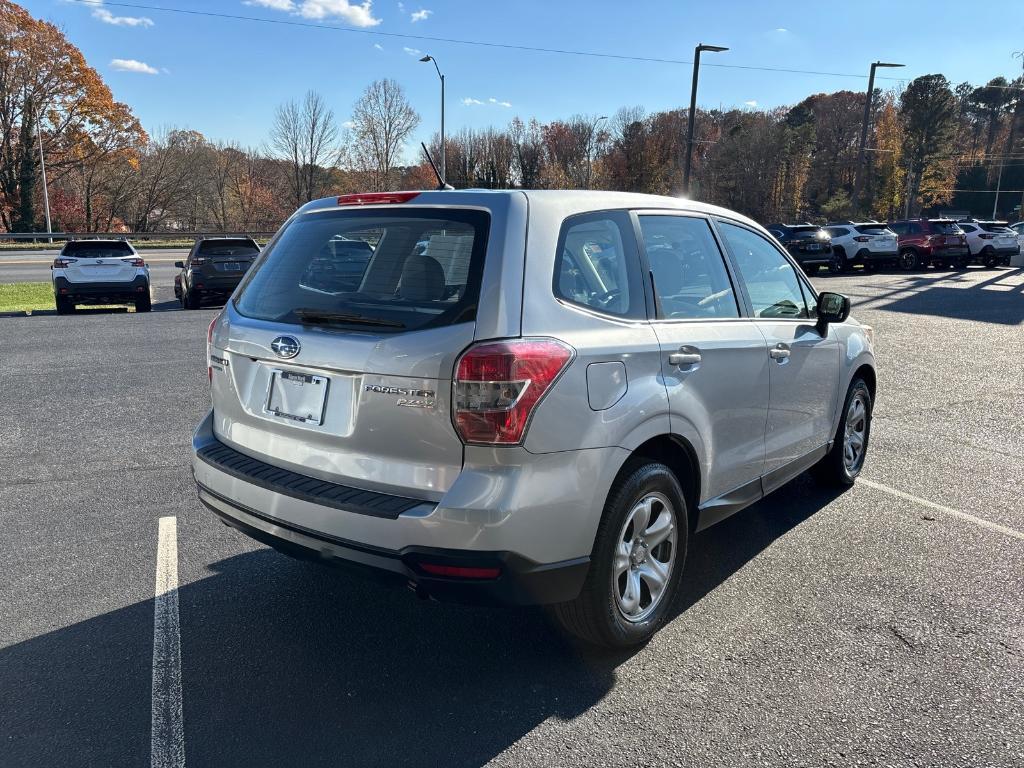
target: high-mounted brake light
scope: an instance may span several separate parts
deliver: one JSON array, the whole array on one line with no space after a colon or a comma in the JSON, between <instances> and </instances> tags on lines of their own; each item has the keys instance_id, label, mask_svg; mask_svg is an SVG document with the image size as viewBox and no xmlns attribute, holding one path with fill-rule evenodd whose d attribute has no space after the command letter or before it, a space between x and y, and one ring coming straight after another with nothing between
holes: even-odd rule
<instances>
[{"instance_id":1,"label":"high-mounted brake light","mask_svg":"<svg viewBox=\"0 0 1024 768\"><path fill-rule=\"evenodd\" d=\"M574 350L563 342L544 338L525 338L498 342L483 343L470 348L458 360L455 373L453 407L454 424L462 440L466 443L512 445L522 442L531 417L537 405L553 383L569 364L575 355Z\"/></svg>"},{"instance_id":2,"label":"high-mounted brake light","mask_svg":"<svg viewBox=\"0 0 1024 768\"><path fill-rule=\"evenodd\" d=\"M366 193L346 194L338 197L337 202L339 206L354 205L366 205L393 204L404 203L418 196L420 192L386 192L382 193Z\"/></svg>"}]
</instances>

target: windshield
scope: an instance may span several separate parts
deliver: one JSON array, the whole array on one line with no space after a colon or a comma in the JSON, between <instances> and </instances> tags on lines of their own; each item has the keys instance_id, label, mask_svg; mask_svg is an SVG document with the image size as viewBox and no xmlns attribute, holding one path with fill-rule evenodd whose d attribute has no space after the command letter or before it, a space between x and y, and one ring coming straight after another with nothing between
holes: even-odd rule
<instances>
[{"instance_id":1,"label":"windshield","mask_svg":"<svg viewBox=\"0 0 1024 768\"><path fill-rule=\"evenodd\" d=\"M433 210L421 209L399 213L383 210L348 210L309 213L292 221L241 286L234 306L242 315L270 321L332 325L371 326L382 331L411 330L474 320L490 216L482 211Z\"/></svg>"},{"instance_id":2,"label":"windshield","mask_svg":"<svg viewBox=\"0 0 1024 768\"><path fill-rule=\"evenodd\" d=\"M74 241L66 244L63 249L62 254L66 256L74 256L90 258L117 258L133 255L133 251L127 242L121 241L109 242L87 241Z\"/></svg>"}]
</instances>

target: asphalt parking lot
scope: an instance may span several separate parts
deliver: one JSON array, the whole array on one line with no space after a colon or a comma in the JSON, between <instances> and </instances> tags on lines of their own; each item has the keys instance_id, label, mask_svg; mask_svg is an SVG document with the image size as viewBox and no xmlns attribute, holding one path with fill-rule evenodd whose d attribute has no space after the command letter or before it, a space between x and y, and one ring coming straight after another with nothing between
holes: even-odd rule
<instances>
[{"instance_id":1,"label":"asphalt parking lot","mask_svg":"<svg viewBox=\"0 0 1024 768\"><path fill-rule=\"evenodd\" d=\"M880 394L864 480L845 493L826 492L804 477L693 540L679 613L648 647L611 656L580 650L554 631L540 610L485 609L434 603L277 554L226 528L196 501L189 466L189 433L209 407L203 345L213 311L0 318L0 574L0 765L139 766L150 760L158 519L176 518L184 760L191 765L506 766L846 766L1021 766L1024 757L1024 270L972 268L966 272L856 274L815 281L853 297L855 316L876 328ZM170 283L162 280L154 303L171 309ZM179 764L162 752L152 765Z\"/></svg>"}]
</instances>

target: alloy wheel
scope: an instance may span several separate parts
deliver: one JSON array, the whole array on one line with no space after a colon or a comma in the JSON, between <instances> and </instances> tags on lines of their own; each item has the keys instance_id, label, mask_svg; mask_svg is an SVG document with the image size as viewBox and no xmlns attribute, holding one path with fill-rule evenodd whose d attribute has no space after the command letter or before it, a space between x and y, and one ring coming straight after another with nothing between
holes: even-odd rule
<instances>
[{"instance_id":1,"label":"alloy wheel","mask_svg":"<svg viewBox=\"0 0 1024 768\"><path fill-rule=\"evenodd\" d=\"M863 392L856 392L848 407L846 415L844 437L844 465L848 472L853 473L858 471L864 459L867 438L868 418L867 402Z\"/></svg>"},{"instance_id":2,"label":"alloy wheel","mask_svg":"<svg viewBox=\"0 0 1024 768\"><path fill-rule=\"evenodd\" d=\"M644 621L657 609L668 590L676 560L677 544L677 516L674 506L664 494L655 492L647 494L636 503L627 515L617 540L613 556L612 585L617 607L626 620L634 623Z\"/></svg>"}]
</instances>

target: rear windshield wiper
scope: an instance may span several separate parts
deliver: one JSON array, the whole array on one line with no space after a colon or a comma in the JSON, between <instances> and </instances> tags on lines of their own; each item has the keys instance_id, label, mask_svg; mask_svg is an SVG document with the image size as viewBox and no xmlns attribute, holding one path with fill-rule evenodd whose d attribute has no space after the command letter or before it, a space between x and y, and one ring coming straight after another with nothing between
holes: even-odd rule
<instances>
[{"instance_id":1,"label":"rear windshield wiper","mask_svg":"<svg viewBox=\"0 0 1024 768\"><path fill-rule=\"evenodd\" d=\"M352 324L399 328L404 328L405 324L399 321L385 319L352 313L341 313L309 308L299 308L291 311L305 323L312 324Z\"/></svg>"}]
</instances>

